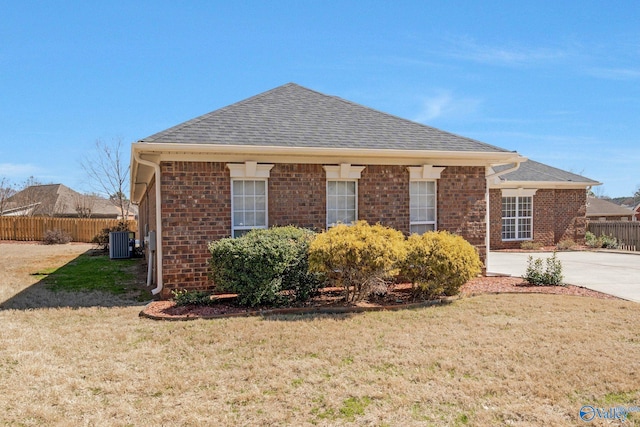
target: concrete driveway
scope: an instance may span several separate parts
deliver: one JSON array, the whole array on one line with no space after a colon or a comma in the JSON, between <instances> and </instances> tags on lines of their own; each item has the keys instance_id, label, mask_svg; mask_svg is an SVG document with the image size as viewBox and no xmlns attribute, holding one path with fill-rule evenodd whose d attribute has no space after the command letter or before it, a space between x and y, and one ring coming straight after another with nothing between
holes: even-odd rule
<instances>
[{"instance_id":1,"label":"concrete driveway","mask_svg":"<svg viewBox=\"0 0 640 427\"><path fill-rule=\"evenodd\" d=\"M562 262L562 270L565 283L584 287L640 303L640 253L600 252L584 252L557 252L558 259ZM497 273L520 277L525 274L529 254L535 258L550 258L551 253L492 252L490 254L487 272L492 273Z\"/></svg>"}]
</instances>

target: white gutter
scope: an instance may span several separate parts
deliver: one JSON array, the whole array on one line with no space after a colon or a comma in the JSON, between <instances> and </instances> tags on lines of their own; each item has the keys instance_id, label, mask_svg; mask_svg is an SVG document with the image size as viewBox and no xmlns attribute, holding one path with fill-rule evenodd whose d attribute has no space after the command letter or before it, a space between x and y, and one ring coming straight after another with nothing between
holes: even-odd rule
<instances>
[{"instance_id":1,"label":"white gutter","mask_svg":"<svg viewBox=\"0 0 640 427\"><path fill-rule=\"evenodd\" d=\"M527 160L525 157L521 160L514 162L514 166L503 171L493 173L486 176L485 204L486 206L486 215L485 248L486 252L485 259L485 269L486 273L489 273L490 247L490 238L491 234L490 219L490 180L515 171L519 169L521 162Z\"/></svg>"},{"instance_id":2,"label":"white gutter","mask_svg":"<svg viewBox=\"0 0 640 427\"><path fill-rule=\"evenodd\" d=\"M153 295L156 295L162 291L163 287L163 265L162 261L163 257L162 232L161 200L161 180L160 165L151 161L142 159L138 151L134 150L133 152L135 160L139 163L153 168L156 180L155 185L155 195L156 201L155 205L156 215L156 257L157 279L157 286L151 291Z\"/></svg>"}]
</instances>

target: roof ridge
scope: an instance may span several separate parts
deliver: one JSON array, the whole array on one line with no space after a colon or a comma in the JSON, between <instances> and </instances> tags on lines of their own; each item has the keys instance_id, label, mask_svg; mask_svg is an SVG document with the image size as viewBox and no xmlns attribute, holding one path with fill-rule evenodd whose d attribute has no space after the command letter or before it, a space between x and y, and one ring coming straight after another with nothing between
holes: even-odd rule
<instances>
[{"instance_id":1,"label":"roof ridge","mask_svg":"<svg viewBox=\"0 0 640 427\"><path fill-rule=\"evenodd\" d=\"M169 135L182 129L185 127L198 123L207 119L212 115L219 112L224 111L234 106L238 106L262 97L267 95L277 90L285 87L294 85L296 86L303 87L290 82L271 89L230 104L219 108L186 121L154 134L149 137L141 139L137 142L147 141L152 142L161 134L164 136Z\"/></svg>"}]
</instances>

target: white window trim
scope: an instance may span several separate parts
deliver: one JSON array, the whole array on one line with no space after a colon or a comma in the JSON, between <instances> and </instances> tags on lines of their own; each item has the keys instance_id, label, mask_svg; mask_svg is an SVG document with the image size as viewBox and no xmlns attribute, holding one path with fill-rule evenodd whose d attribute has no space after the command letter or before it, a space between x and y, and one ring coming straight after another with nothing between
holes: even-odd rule
<instances>
[{"instance_id":1,"label":"white window trim","mask_svg":"<svg viewBox=\"0 0 640 427\"><path fill-rule=\"evenodd\" d=\"M326 228L328 229L336 224L330 224L328 220L329 218L329 200L328 196L329 192L329 181L340 182L355 182L355 221L358 222L358 181L361 177L362 172L366 166L353 166L347 163L343 163L339 165L324 165L323 167L325 171L326 178L325 193L326 204L325 209L326 212L325 216Z\"/></svg>"},{"instance_id":2,"label":"white window trim","mask_svg":"<svg viewBox=\"0 0 640 427\"><path fill-rule=\"evenodd\" d=\"M238 179L232 179L231 182L231 236L235 238L236 231L239 230L265 229L268 228L269 221L268 214L268 179L244 178L240 178ZM243 181L251 181L253 182L258 181L265 182L265 226L235 226L234 221L234 215L235 211L234 206L234 201L233 188L234 182L240 182Z\"/></svg>"},{"instance_id":3,"label":"white window trim","mask_svg":"<svg viewBox=\"0 0 640 427\"><path fill-rule=\"evenodd\" d=\"M274 166L274 164L259 164L254 161L249 161L242 163L229 163L226 165L230 172L230 178L243 178L249 180L251 179L256 180L260 178L270 178L270 171Z\"/></svg>"},{"instance_id":4,"label":"white window trim","mask_svg":"<svg viewBox=\"0 0 640 427\"><path fill-rule=\"evenodd\" d=\"M507 189L502 191L501 205L501 228L500 232L502 241L506 242L513 241L532 241L534 234L534 200L533 196L537 190L524 190L520 189L516 190ZM516 217L505 217L515 219L515 238L504 238L503 236L502 221L506 218L502 215L503 205L504 201L502 199L506 197L514 197L515 199ZM531 216L522 217L519 213L519 203L521 198L531 198ZM519 236L519 220L531 218L530 237L524 238Z\"/></svg>"},{"instance_id":5,"label":"white window trim","mask_svg":"<svg viewBox=\"0 0 640 427\"><path fill-rule=\"evenodd\" d=\"M434 225L434 231L437 231L438 227L438 183L436 179L411 179L410 182L434 182L434 193L435 199L434 214L435 218L434 221L411 221L411 212L409 215L410 218L409 231L413 225ZM411 192L409 196L411 200Z\"/></svg>"},{"instance_id":6,"label":"white window trim","mask_svg":"<svg viewBox=\"0 0 640 427\"><path fill-rule=\"evenodd\" d=\"M329 184L331 182L355 182L355 216L354 223L358 221L358 179L327 179L325 191L326 197L326 230L338 224L330 224L328 220L329 218ZM347 225L352 225L350 224L344 224Z\"/></svg>"},{"instance_id":7,"label":"white window trim","mask_svg":"<svg viewBox=\"0 0 640 427\"><path fill-rule=\"evenodd\" d=\"M435 202L435 221L411 221L410 218L409 230L411 230L412 225L429 225L433 224L434 228L434 231L438 229L438 181L441 177L442 172L447 168L445 167L437 167L429 164L425 164L417 167L407 167L410 177L410 182L423 181L427 181L434 182ZM411 199L411 194L408 195ZM411 214L409 216L411 219Z\"/></svg>"}]
</instances>

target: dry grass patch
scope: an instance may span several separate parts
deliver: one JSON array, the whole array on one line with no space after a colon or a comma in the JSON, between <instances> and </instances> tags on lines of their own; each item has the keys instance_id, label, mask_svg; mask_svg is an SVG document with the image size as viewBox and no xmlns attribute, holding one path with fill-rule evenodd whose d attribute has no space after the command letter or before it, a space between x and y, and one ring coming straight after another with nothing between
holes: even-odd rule
<instances>
[{"instance_id":1,"label":"dry grass patch","mask_svg":"<svg viewBox=\"0 0 640 427\"><path fill-rule=\"evenodd\" d=\"M352 422L377 425L576 425L582 404L631 405L640 401L639 380L640 334L637 330L637 303L544 295L492 295L465 299L448 306L400 312L385 312L348 316L309 316L159 323L136 318L137 308L50 309L0 312L3 328L0 332L0 394L5 398L0 409L0 423L36 425L77 424L148 425L172 424L261 425L332 425Z\"/></svg>"},{"instance_id":2,"label":"dry grass patch","mask_svg":"<svg viewBox=\"0 0 640 427\"><path fill-rule=\"evenodd\" d=\"M185 322L155 322L137 317L139 307L87 308L52 308L0 311L0 424L35 425L328 425L552 425L581 425L578 414L581 405L630 406L640 403L640 336L637 304L623 301L552 295L507 295L468 297L445 306L406 311L334 316L321 315L239 318ZM626 425L640 422L635 414Z\"/></svg>"}]
</instances>

